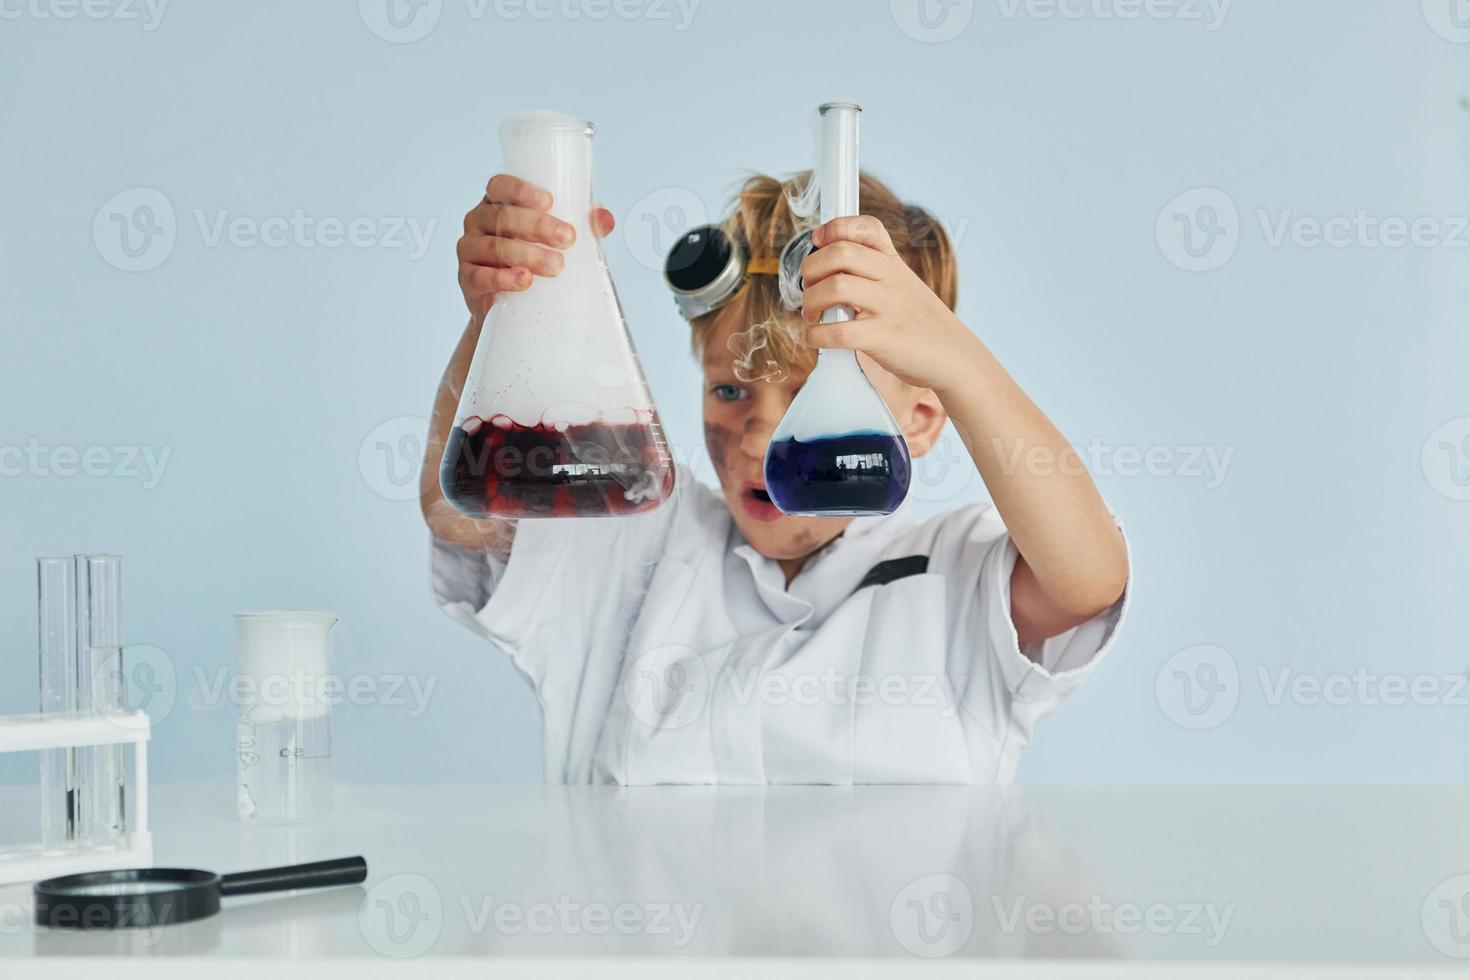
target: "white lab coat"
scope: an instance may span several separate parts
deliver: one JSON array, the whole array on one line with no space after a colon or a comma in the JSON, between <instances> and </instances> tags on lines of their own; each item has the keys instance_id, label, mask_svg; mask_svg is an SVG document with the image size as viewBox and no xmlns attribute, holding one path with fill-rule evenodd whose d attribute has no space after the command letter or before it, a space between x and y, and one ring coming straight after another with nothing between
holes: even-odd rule
<instances>
[{"instance_id":1,"label":"white lab coat","mask_svg":"<svg viewBox=\"0 0 1470 980\"><path fill-rule=\"evenodd\" d=\"M571 783L1003 783L1013 781L1019 756L1040 719L1058 707L1102 657L1123 619L1129 595L1087 623L1045 642L1034 660L1022 653L1009 613L1010 577L1018 554L992 505L972 504L917 524L908 505L891 516L855 519L844 534L812 557L788 589L779 565L746 545L722 498L681 467L674 496L655 512L625 519L521 520L508 564L434 540L430 573L436 599L445 611L507 652L536 692L542 711L547 781Z\"/></svg>"}]
</instances>

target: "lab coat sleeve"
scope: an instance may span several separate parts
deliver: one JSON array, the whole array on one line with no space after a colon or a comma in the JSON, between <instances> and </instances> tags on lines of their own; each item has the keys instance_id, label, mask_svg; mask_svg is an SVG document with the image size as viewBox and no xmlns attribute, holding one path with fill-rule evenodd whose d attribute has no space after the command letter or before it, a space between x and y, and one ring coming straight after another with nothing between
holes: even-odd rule
<instances>
[{"instance_id":1,"label":"lab coat sleeve","mask_svg":"<svg viewBox=\"0 0 1470 980\"><path fill-rule=\"evenodd\" d=\"M1039 720L1056 709L1094 669L1114 642L1127 610L1132 582L1114 604L1078 626L1023 651L1011 615L1011 576L1020 554L992 506L975 506L948 515L936 540L931 569L947 576L955 652L952 670L966 677L967 714L982 724L988 735L1014 752L1028 742Z\"/></svg>"},{"instance_id":2,"label":"lab coat sleeve","mask_svg":"<svg viewBox=\"0 0 1470 980\"><path fill-rule=\"evenodd\" d=\"M649 514L615 519L547 519L519 521L508 562L431 538L430 577L435 600L448 615L510 654L517 668L539 687L546 678L548 660L561 657L555 673L576 672L578 668L567 660L582 656L602 633L623 628L660 548L675 502L671 501Z\"/></svg>"}]
</instances>

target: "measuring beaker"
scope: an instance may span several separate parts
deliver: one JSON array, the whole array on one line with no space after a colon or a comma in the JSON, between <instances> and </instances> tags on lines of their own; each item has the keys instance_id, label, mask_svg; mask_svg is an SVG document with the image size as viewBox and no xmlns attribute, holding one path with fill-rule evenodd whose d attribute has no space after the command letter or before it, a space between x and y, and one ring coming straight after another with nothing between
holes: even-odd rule
<instances>
[{"instance_id":1,"label":"measuring beaker","mask_svg":"<svg viewBox=\"0 0 1470 980\"><path fill-rule=\"evenodd\" d=\"M330 631L338 619L325 612L262 612L236 614L237 800L240 818L283 823L325 818L331 811L331 702L332 692Z\"/></svg>"},{"instance_id":2,"label":"measuring beaker","mask_svg":"<svg viewBox=\"0 0 1470 980\"><path fill-rule=\"evenodd\" d=\"M564 269L554 278L536 277L525 291L497 294L484 323L441 464L441 488L447 500L470 517L528 518L628 515L656 508L673 491L675 468L658 414L633 347L598 238L591 229L593 124L559 113L535 112L509 116L500 128L505 171L551 191L551 214L575 227L576 241L563 251Z\"/></svg>"}]
</instances>

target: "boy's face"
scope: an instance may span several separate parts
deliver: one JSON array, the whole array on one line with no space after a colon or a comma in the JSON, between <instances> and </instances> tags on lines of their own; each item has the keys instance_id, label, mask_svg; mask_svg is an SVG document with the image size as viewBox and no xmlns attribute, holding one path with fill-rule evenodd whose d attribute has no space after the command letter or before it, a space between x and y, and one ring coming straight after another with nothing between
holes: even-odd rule
<instances>
[{"instance_id":1,"label":"boy's face","mask_svg":"<svg viewBox=\"0 0 1470 980\"><path fill-rule=\"evenodd\" d=\"M742 382L734 372L735 356L729 344L737 324L723 319L715 324L706 342L703 357L703 415L707 450L719 479L728 508L748 543L764 556L779 560L805 557L839 536L851 521L850 517L793 517L782 514L765 494L764 459L773 433L808 376L795 374L780 381ZM871 360L860 354L863 366L892 407L896 407L884 383L883 373Z\"/></svg>"}]
</instances>

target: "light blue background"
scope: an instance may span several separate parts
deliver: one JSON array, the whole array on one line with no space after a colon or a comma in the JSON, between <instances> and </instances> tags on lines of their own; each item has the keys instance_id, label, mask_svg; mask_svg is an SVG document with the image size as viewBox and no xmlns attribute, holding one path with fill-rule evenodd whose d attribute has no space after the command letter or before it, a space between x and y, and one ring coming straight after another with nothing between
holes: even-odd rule
<instances>
[{"instance_id":1,"label":"light blue background","mask_svg":"<svg viewBox=\"0 0 1470 980\"><path fill-rule=\"evenodd\" d=\"M930 7L944 42L912 29L914 2L699 2L685 31L673 2L622 5L647 16L590 20L596 2L558 0L552 17L452 0L423 8L434 28L416 42L386 41L367 26L382 1L344 2L169 3L155 29L120 17L61 19L58 0L5 0L0 27L0 409L0 447L143 447L172 454L156 488L130 476L0 476L0 712L34 707L34 555L88 550L124 554L127 638L176 677L174 706L155 731L154 778L232 778L232 709L202 692L232 662L232 611L281 607L335 610L341 671L373 677L407 673L436 687L421 717L396 704L338 707L336 765L346 780L528 782L541 778L537 707L508 663L433 607L426 582L427 537L411 498L417 431L465 318L453 267L459 222L499 163L495 124L507 111L552 107L597 121L597 193L623 223L606 247L636 342L677 450L706 474L687 334L649 261L699 209L715 215L745 170L783 173L808 165L808 111L823 99L848 96L864 103L864 166L941 216L959 242L961 313L1076 445L1234 452L1219 487L1196 475L1099 473L1099 484L1130 530L1136 571L1132 615L1117 649L1024 755L1021 778L1035 782L1457 782L1469 775L1470 707L1458 704L1272 703L1260 674L1429 676L1446 702L1470 664L1464 623L1470 584L1470 504L1451 498L1470 454L1425 443L1442 423L1470 415L1470 249L1447 247L1271 247L1257 212L1439 219L1470 213L1470 46L1431 29L1437 3L1238 0L1220 25L1181 17L1104 18L1108 4L1071 0L1076 19L998 0ZM421 259L402 248L207 245L196 218L290 216L297 208L313 218L437 221ZM1238 207L1237 252L1214 271L1185 272L1155 222L1178 193L1215 186ZM176 242L156 269L123 272L104 204L132 188L157 188L175 211ZM1229 717L1183 715L1171 688L1203 643L1225 649L1237 675ZM979 497L984 488L957 463L922 486L926 513Z\"/></svg>"}]
</instances>

